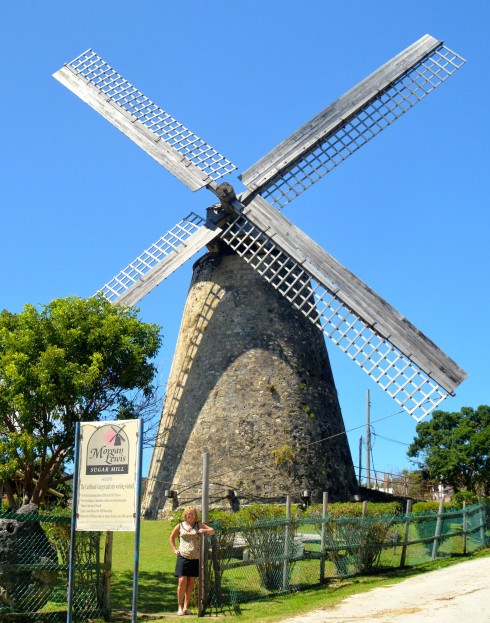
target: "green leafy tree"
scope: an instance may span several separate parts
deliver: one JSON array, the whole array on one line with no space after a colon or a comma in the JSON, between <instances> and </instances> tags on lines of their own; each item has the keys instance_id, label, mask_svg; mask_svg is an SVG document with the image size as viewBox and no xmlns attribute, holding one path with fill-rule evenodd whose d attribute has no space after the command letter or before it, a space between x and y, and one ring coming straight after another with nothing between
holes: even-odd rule
<instances>
[{"instance_id":1,"label":"green leafy tree","mask_svg":"<svg viewBox=\"0 0 490 623\"><path fill-rule=\"evenodd\" d=\"M440 480L454 487L455 491L464 490L488 494L490 486L490 406L482 405L477 408L463 407L460 412L435 411L430 421L419 423L416 428L417 435L408 450L408 456L417 459L418 464L433 480Z\"/></svg>"},{"instance_id":2,"label":"green leafy tree","mask_svg":"<svg viewBox=\"0 0 490 623\"><path fill-rule=\"evenodd\" d=\"M100 296L88 299L69 297L55 300L39 309L27 304L20 313L0 312L0 475L11 506L24 502L41 503L48 490L67 477L63 469L73 458L75 423L105 419L129 419L137 416L155 393L154 380L156 369L152 361L161 344L160 327L140 321L135 310L113 305ZM17 501L15 495L15 483L20 484L22 499Z\"/></svg>"}]
</instances>

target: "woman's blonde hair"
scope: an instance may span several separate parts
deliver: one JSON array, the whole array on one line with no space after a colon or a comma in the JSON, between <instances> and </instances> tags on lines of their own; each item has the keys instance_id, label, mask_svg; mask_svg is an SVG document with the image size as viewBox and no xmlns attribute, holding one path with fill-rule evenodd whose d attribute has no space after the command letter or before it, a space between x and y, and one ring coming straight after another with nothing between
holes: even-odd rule
<instances>
[{"instance_id":1,"label":"woman's blonde hair","mask_svg":"<svg viewBox=\"0 0 490 623\"><path fill-rule=\"evenodd\" d=\"M192 506L188 506L183 509L182 516L182 520L186 521L188 516L192 513L194 513L196 517L196 521L198 519L198 515L196 507Z\"/></svg>"}]
</instances>

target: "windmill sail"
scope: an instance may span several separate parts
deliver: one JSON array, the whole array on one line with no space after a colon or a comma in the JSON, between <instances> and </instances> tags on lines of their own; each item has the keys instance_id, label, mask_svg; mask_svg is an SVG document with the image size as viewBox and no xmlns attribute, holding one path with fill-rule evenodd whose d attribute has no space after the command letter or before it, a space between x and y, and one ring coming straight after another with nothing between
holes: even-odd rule
<instances>
[{"instance_id":1,"label":"windmill sail","mask_svg":"<svg viewBox=\"0 0 490 623\"><path fill-rule=\"evenodd\" d=\"M418 422L444 400L467 376L461 368L420 331L365 284L260 197L256 197L221 234L222 239L316 325Z\"/></svg>"},{"instance_id":2,"label":"windmill sail","mask_svg":"<svg viewBox=\"0 0 490 623\"><path fill-rule=\"evenodd\" d=\"M416 419L420 420L431 411L466 378L466 373L421 332L373 291L273 208L270 203L280 209L339 164L436 88L466 62L430 35L425 35L345 94L243 173L241 178L247 189L240 202L221 198L216 180L235 169L234 165L142 94L90 49L53 75L85 101L194 191L205 186L219 196L226 215L228 203L236 213L228 225L211 223L192 214L141 255L101 290L109 300L133 305L202 247L218 236L255 268Z\"/></svg>"},{"instance_id":3,"label":"windmill sail","mask_svg":"<svg viewBox=\"0 0 490 623\"><path fill-rule=\"evenodd\" d=\"M197 252L218 235L220 229L193 213L191 213L177 224L156 242L141 254L102 288L99 293L112 302L129 306L134 305Z\"/></svg>"},{"instance_id":4,"label":"windmill sail","mask_svg":"<svg viewBox=\"0 0 490 623\"><path fill-rule=\"evenodd\" d=\"M328 173L435 89L465 63L464 59L447 48L440 42L428 34L420 39L355 86L295 132L243 173L240 178L252 195L260 194L280 210L309 187Z\"/></svg>"},{"instance_id":5,"label":"windmill sail","mask_svg":"<svg viewBox=\"0 0 490 623\"><path fill-rule=\"evenodd\" d=\"M145 96L119 74L92 50L88 50L53 74L55 78L98 112L186 185L194 191L212 183L237 168L232 163Z\"/></svg>"}]
</instances>

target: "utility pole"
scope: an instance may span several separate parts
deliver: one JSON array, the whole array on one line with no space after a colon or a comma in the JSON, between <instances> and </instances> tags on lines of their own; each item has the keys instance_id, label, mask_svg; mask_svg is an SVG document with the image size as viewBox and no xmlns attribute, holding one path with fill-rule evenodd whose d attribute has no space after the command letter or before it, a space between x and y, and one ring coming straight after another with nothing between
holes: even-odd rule
<instances>
[{"instance_id":1,"label":"utility pole","mask_svg":"<svg viewBox=\"0 0 490 623\"><path fill-rule=\"evenodd\" d=\"M370 488L371 484L370 466L371 464L370 460L371 448L371 440L370 417L370 393L368 388L366 396L366 456L367 478L367 487Z\"/></svg>"},{"instance_id":2,"label":"utility pole","mask_svg":"<svg viewBox=\"0 0 490 623\"><path fill-rule=\"evenodd\" d=\"M358 478L358 485L361 486L362 470L362 456L363 438L361 434L359 442L359 457Z\"/></svg>"}]
</instances>

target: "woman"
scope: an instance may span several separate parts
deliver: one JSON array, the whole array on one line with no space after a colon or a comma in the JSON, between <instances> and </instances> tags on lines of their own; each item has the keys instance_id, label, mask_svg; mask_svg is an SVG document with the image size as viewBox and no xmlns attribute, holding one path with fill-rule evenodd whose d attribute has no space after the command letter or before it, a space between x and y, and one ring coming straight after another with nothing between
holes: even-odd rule
<instances>
[{"instance_id":1,"label":"woman","mask_svg":"<svg viewBox=\"0 0 490 623\"><path fill-rule=\"evenodd\" d=\"M213 535L215 531L213 528L197 521L197 511L195 507L188 506L184 510L182 516L183 521L174 528L170 536L170 543L174 552L177 556L176 566L174 575L178 578L178 586L177 590L178 604L178 615L187 615L191 614L188 608L190 601L195 580L199 575L200 537L203 534ZM177 547L175 541L179 536L179 547Z\"/></svg>"}]
</instances>

